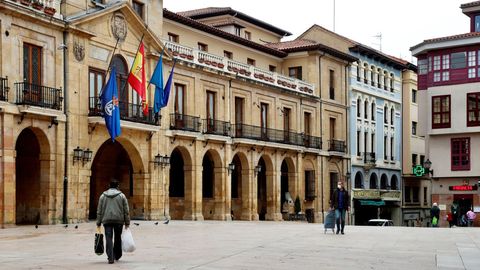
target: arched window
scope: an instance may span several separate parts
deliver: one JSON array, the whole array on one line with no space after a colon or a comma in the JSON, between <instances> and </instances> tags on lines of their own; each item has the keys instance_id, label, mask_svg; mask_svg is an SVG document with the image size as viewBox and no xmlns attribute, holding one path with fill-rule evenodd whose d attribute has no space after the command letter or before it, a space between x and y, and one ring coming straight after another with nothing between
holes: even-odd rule
<instances>
[{"instance_id":1,"label":"arched window","mask_svg":"<svg viewBox=\"0 0 480 270\"><path fill-rule=\"evenodd\" d=\"M357 64L357 75L356 73L357 77L357 81L360 81L361 80L360 76L361 72L360 73L361 65L360 61L358 61Z\"/></svg>"},{"instance_id":2,"label":"arched window","mask_svg":"<svg viewBox=\"0 0 480 270\"><path fill-rule=\"evenodd\" d=\"M398 179L396 175L393 175L391 179L391 189L394 190L398 190L399 188Z\"/></svg>"},{"instance_id":3,"label":"arched window","mask_svg":"<svg viewBox=\"0 0 480 270\"><path fill-rule=\"evenodd\" d=\"M365 100L364 103L364 118L367 119L368 119L368 100Z\"/></svg>"},{"instance_id":4,"label":"arched window","mask_svg":"<svg viewBox=\"0 0 480 270\"><path fill-rule=\"evenodd\" d=\"M357 98L357 117L360 118L361 116L361 107L360 109L361 103L361 99L359 98Z\"/></svg>"},{"instance_id":5,"label":"arched window","mask_svg":"<svg viewBox=\"0 0 480 270\"><path fill-rule=\"evenodd\" d=\"M130 90L129 92L127 82L128 72L127 65L125 60L121 55L117 54L113 56L112 62L112 66L115 67L116 72L117 76L117 84L119 96L119 103L120 111L125 110L129 101L129 96Z\"/></svg>"},{"instance_id":6,"label":"arched window","mask_svg":"<svg viewBox=\"0 0 480 270\"><path fill-rule=\"evenodd\" d=\"M390 124L393 125L394 123L394 119L395 111L393 107L392 107L390 111Z\"/></svg>"},{"instance_id":7,"label":"arched window","mask_svg":"<svg viewBox=\"0 0 480 270\"><path fill-rule=\"evenodd\" d=\"M376 189L378 188L377 181L378 181L376 173L371 173L370 178L369 185L370 189Z\"/></svg>"},{"instance_id":8,"label":"arched window","mask_svg":"<svg viewBox=\"0 0 480 270\"><path fill-rule=\"evenodd\" d=\"M388 188L388 179L386 175L387 174L382 174L381 178L380 189L385 190Z\"/></svg>"},{"instance_id":9,"label":"arched window","mask_svg":"<svg viewBox=\"0 0 480 270\"><path fill-rule=\"evenodd\" d=\"M395 77L393 73L391 73L390 76L391 77L390 80L390 91L393 92L394 92L394 85Z\"/></svg>"},{"instance_id":10,"label":"arched window","mask_svg":"<svg viewBox=\"0 0 480 270\"><path fill-rule=\"evenodd\" d=\"M378 68L377 73L377 87L380 88L381 88L381 73L382 73L380 68Z\"/></svg>"},{"instance_id":11,"label":"arched window","mask_svg":"<svg viewBox=\"0 0 480 270\"><path fill-rule=\"evenodd\" d=\"M388 75L387 71L384 71L384 90L387 90L388 84Z\"/></svg>"},{"instance_id":12,"label":"arched window","mask_svg":"<svg viewBox=\"0 0 480 270\"><path fill-rule=\"evenodd\" d=\"M365 63L364 66L364 83L367 84L368 82L368 64Z\"/></svg>"},{"instance_id":13,"label":"arched window","mask_svg":"<svg viewBox=\"0 0 480 270\"><path fill-rule=\"evenodd\" d=\"M371 120L374 121L375 121L376 107L376 106L375 102L372 102L371 107Z\"/></svg>"},{"instance_id":14,"label":"arched window","mask_svg":"<svg viewBox=\"0 0 480 270\"><path fill-rule=\"evenodd\" d=\"M363 188L363 177L361 172L357 172L355 175L355 180L354 187L359 189Z\"/></svg>"},{"instance_id":15,"label":"arched window","mask_svg":"<svg viewBox=\"0 0 480 270\"><path fill-rule=\"evenodd\" d=\"M384 107L384 123L387 124L388 122L388 118L387 113L388 115L388 109L386 104Z\"/></svg>"},{"instance_id":16,"label":"arched window","mask_svg":"<svg viewBox=\"0 0 480 270\"><path fill-rule=\"evenodd\" d=\"M374 66L372 64L371 69L371 77L370 75L371 79L371 85L374 86L375 86L375 77L374 79L375 75L375 70L376 70Z\"/></svg>"}]
</instances>

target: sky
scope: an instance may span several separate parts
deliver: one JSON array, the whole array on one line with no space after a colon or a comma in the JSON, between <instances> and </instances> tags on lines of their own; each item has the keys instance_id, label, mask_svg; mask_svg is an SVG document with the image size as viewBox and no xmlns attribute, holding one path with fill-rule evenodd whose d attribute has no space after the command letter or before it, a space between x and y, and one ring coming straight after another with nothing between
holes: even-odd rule
<instances>
[{"instance_id":1,"label":"sky","mask_svg":"<svg viewBox=\"0 0 480 270\"><path fill-rule=\"evenodd\" d=\"M473 2L473 0L294 0L204 0L164 0L164 8L176 12L207 7L229 7L261 20L294 34L282 40L284 41L293 39L315 24L317 24L333 31L334 23L334 1L335 3L335 32L368 46L380 49L380 39L375 37L381 33L381 50L385 53L416 63L416 61L411 55L409 48L427 39L465 33L469 32L469 18L461 12L460 5L464 3Z\"/></svg>"}]
</instances>

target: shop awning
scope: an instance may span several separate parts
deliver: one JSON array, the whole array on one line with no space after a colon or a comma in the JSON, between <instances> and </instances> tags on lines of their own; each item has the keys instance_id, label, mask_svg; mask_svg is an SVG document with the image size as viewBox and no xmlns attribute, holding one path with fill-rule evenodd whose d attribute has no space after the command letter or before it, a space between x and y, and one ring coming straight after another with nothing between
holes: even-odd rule
<instances>
[{"instance_id":1,"label":"shop awning","mask_svg":"<svg viewBox=\"0 0 480 270\"><path fill-rule=\"evenodd\" d=\"M360 204L360 205L365 206L384 206L385 204L385 203L382 199L381 201L369 200L359 200Z\"/></svg>"}]
</instances>

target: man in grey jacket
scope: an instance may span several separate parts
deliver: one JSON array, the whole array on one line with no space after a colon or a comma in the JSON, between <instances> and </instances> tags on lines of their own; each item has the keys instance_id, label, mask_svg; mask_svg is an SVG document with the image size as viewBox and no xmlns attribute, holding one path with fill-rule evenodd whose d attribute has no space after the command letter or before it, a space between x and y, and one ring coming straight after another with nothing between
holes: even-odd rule
<instances>
[{"instance_id":1,"label":"man in grey jacket","mask_svg":"<svg viewBox=\"0 0 480 270\"><path fill-rule=\"evenodd\" d=\"M122 257L121 237L123 224L125 224L125 228L128 228L130 224L130 220L128 202L125 195L119 190L118 191L119 184L118 180L112 179L110 183L110 188L101 195L99 201L97 211L97 227L100 227L102 223L105 229L106 247L106 253L108 257L108 263L110 264L114 263L114 259L118 260ZM113 235L115 239L112 243Z\"/></svg>"}]
</instances>

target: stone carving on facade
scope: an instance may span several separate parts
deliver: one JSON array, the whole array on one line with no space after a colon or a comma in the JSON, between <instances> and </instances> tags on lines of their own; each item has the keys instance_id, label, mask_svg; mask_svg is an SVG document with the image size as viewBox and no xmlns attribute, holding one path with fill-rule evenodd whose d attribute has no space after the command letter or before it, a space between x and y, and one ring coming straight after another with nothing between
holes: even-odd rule
<instances>
[{"instance_id":1,"label":"stone carving on facade","mask_svg":"<svg viewBox=\"0 0 480 270\"><path fill-rule=\"evenodd\" d=\"M79 62L83 61L83 60L85 56L85 46L78 41L74 41L73 50L74 55L76 60Z\"/></svg>"},{"instance_id":2,"label":"stone carving on facade","mask_svg":"<svg viewBox=\"0 0 480 270\"><path fill-rule=\"evenodd\" d=\"M125 18L123 14L119 12L115 13L114 13L111 19L111 29L113 36L117 39L121 41L124 41L126 37L127 33L127 24Z\"/></svg>"}]
</instances>

